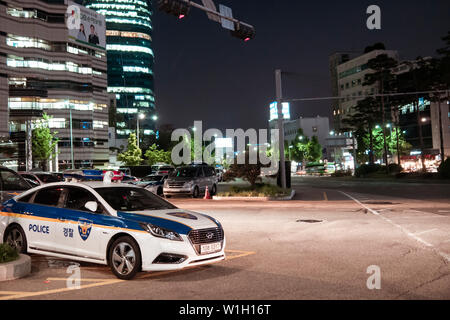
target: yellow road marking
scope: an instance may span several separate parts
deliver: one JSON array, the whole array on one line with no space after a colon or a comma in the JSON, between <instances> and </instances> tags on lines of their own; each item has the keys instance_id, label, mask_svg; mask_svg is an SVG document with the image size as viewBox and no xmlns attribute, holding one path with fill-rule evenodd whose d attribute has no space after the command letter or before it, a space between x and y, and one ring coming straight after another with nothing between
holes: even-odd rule
<instances>
[{"instance_id":1,"label":"yellow road marking","mask_svg":"<svg viewBox=\"0 0 450 320\"><path fill-rule=\"evenodd\" d=\"M0 295L7 295L0 298L0 300L6 300L26 298L43 295L46 295L71 291L103 286L117 283L126 282L126 280L115 279L87 278L79 279L83 282L93 282L93 283L82 285L77 289L75 288L63 288L33 292L7 291L0 291ZM182 271L188 269L195 268L201 268L206 265L200 266L193 266L190 268L189 267L179 270L175 270L156 272L149 273L141 275L136 277L136 279L140 279L156 277L164 275ZM237 253L236 255L226 256L225 260L229 260L254 254L257 253L252 251L234 250L228 249L224 252ZM50 277L45 280L52 281L67 281L67 278L62 278Z\"/></svg>"},{"instance_id":2,"label":"yellow road marking","mask_svg":"<svg viewBox=\"0 0 450 320\"><path fill-rule=\"evenodd\" d=\"M112 279L103 278L105 279L85 278L80 278L80 281L93 282L102 282L109 281ZM67 281L68 278L48 278L45 280L50 281Z\"/></svg>"},{"instance_id":3,"label":"yellow road marking","mask_svg":"<svg viewBox=\"0 0 450 320\"><path fill-rule=\"evenodd\" d=\"M121 282L125 281L126 280L115 279L113 280L112 280L90 284L80 286L80 288L79 289L71 288L64 288L49 290L40 291L36 292L32 292L17 294L5 297L0 297L0 300L6 300L15 299L26 298L36 296L52 294L57 293L67 292L67 291L84 289L94 287L102 286Z\"/></svg>"},{"instance_id":4,"label":"yellow road marking","mask_svg":"<svg viewBox=\"0 0 450 320\"><path fill-rule=\"evenodd\" d=\"M29 292L15 291L0 291L0 295L9 295L24 294Z\"/></svg>"},{"instance_id":5,"label":"yellow road marking","mask_svg":"<svg viewBox=\"0 0 450 320\"><path fill-rule=\"evenodd\" d=\"M233 259L242 257L254 254L256 254L256 252L251 251L233 250L225 250L225 252L231 252L238 253L240 254L229 256L227 255L225 259L226 260L231 260Z\"/></svg>"},{"instance_id":6,"label":"yellow road marking","mask_svg":"<svg viewBox=\"0 0 450 320\"><path fill-rule=\"evenodd\" d=\"M323 192L325 202L326 201L328 201L327 193L325 192Z\"/></svg>"}]
</instances>

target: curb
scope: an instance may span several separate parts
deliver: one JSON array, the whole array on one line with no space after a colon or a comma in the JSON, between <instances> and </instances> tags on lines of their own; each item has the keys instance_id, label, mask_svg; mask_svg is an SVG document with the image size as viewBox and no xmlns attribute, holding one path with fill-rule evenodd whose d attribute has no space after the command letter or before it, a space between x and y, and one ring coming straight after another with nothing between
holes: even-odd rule
<instances>
[{"instance_id":1,"label":"curb","mask_svg":"<svg viewBox=\"0 0 450 320\"><path fill-rule=\"evenodd\" d=\"M233 201L285 201L292 200L295 195L295 190L291 190L291 194L289 196L281 197L229 197L213 196L213 200L222 201L228 201L226 200Z\"/></svg>"},{"instance_id":2,"label":"curb","mask_svg":"<svg viewBox=\"0 0 450 320\"><path fill-rule=\"evenodd\" d=\"M0 264L0 281L4 281L17 279L28 275L31 271L31 259L28 255L20 254L19 259L11 262L5 263Z\"/></svg>"}]
</instances>

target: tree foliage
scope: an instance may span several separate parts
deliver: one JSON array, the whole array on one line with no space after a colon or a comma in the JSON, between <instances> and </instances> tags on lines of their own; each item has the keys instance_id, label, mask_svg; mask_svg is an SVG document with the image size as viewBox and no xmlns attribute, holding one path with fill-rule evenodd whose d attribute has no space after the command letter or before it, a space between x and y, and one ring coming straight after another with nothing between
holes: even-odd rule
<instances>
[{"instance_id":1,"label":"tree foliage","mask_svg":"<svg viewBox=\"0 0 450 320\"><path fill-rule=\"evenodd\" d=\"M127 149L125 152L118 154L117 159L125 164L125 165L130 166L135 166L141 164L142 160L142 153L141 149L137 146L137 139L135 134L131 133L129 136Z\"/></svg>"},{"instance_id":2,"label":"tree foliage","mask_svg":"<svg viewBox=\"0 0 450 320\"><path fill-rule=\"evenodd\" d=\"M257 181L261 181L261 170L262 166L258 159L257 164L250 164L249 157L249 152L247 147L245 154L245 164L239 164L235 161L230 166L223 176L224 181L232 181L237 178L241 178L246 181L250 183L253 188Z\"/></svg>"},{"instance_id":3,"label":"tree foliage","mask_svg":"<svg viewBox=\"0 0 450 320\"><path fill-rule=\"evenodd\" d=\"M145 151L146 163L149 165L153 165L157 163L165 163L169 164L172 162L171 159L171 152L169 151L165 151L161 149L159 149L157 145L153 144Z\"/></svg>"},{"instance_id":4,"label":"tree foliage","mask_svg":"<svg viewBox=\"0 0 450 320\"><path fill-rule=\"evenodd\" d=\"M58 138L56 136L57 132L52 132L49 127L49 121L52 117L44 113L42 119L35 122L35 127L32 133L32 154L34 159L40 161L43 170L47 171L47 162L53 158L56 154L56 146L58 142Z\"/></svg>"}]
</instances>

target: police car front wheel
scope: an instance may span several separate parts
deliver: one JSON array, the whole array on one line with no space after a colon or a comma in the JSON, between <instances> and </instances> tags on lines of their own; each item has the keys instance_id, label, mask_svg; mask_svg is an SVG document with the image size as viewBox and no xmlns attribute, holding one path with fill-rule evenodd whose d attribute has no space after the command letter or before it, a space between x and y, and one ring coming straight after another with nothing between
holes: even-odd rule
<instances>
[{"instance_id":1,"label":"police car front wheel","mask_svg":"<svg viewBox=\"0 0 450 320\"><path fill-rule=\"evenodd\" d=\"M132 279L141 268L141 257L139 248L135 241L129 237L121 237L114 241L110 248L109 259L109 264L111 268L113 273L119 278L125 280Z\"/></svg>"},{"instance_id":2,"label":"police car front wheel","mask_svg":"<svg viewBox=\"0 0 450 320\"><path fill-rule=\"evenodd\" d=\"M26 253L27 249L27 242L25 234L23 230L20 226L16 225L12 225L6 229L5 234L4 242L8 243L11 247L15 248L19 253Z\"/></svg>"}]
</instances>

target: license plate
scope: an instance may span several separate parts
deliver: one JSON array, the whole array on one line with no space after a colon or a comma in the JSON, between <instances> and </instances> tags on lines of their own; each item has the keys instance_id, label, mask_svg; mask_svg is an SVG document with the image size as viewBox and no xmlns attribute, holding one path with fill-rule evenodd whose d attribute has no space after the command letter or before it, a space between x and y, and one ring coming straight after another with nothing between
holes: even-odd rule
<instances>
[{"instance_id":1,"label":"license plate","mask_svg":"<svg viewBox=\"0 0 450 320\"><path fill-rule=\"evenodd\" d=\"M203 254L211 253L216 252L221 250L221 243L219 242L216 243L206 244L200 246L200 253Z\"/></svg>"}]
</instances>

